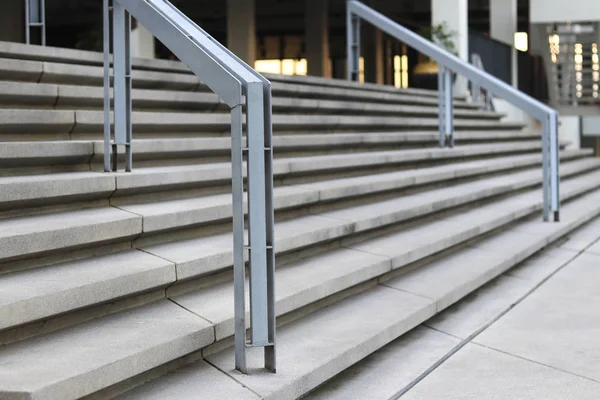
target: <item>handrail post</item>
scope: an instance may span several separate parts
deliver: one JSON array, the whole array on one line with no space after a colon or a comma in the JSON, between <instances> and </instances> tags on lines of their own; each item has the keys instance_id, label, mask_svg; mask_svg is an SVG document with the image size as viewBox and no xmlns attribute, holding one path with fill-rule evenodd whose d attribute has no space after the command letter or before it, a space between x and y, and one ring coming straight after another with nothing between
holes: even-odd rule
<instances>
[{"instance_id":1,"label":"handrail post","mask_svg":"<svg viewBox=\"0 0 600 400\"><path fill-rule=\"evenodd\" d=\"M347 58L348 80L353 81L359 81L360 79L360 18L353 14L347 7Z\"/></svg>"},{"instance_id":2,"label":"handrail post","mask_svg":"<svg viewBox=\"0 0 600 400\"><path fill-rule=\"evenodd\" d=\"M131 89L132 85L131 76L131 54L130 47L131 17L122 4L118 1L114 1L113 8L113 37L114 99L114 141L112 145L113 149L113 165L116 169L118 158L117 145L124 145L126 153L126 165L125 170L130 173L132 169L132 150L131 146L132 138L132 106Z\"/></svg>"},{"instance_id":3,"label":"handrail post","mask_svg":"<svg viewBox=\"0 0 600 400\"><path fill-rule=\"evenodd\" d=\"M269 345L264 348L264 367L272 372L276 372L276 321L275 298L275 237L274 226L275 222L274 207L273 150L272 109L272 94L270 81L264 85L263 107L264 111L265 171L264 170L266 189L265 203L266 215L266 244L267 260L266 267L267 271L268 323L268 336Z\"/></svg>"},{"instance_id":4,"label":"handrail post","mask_svg":"<svg viewBox=\"0 0 600 400\"><path fill-rule=\"evenodd\" d=\"M479 84L475 82L471 82L472 98L473 103L478 104L480 103L481 99L481 88ZM472 54L472 56L471 61L473 65L478 66L479 57L478 54Z\"/></svg>"},{"instance_id":5,"label":"handrail post","mask_svg":"<svg viewBox=\"0 0 600 400\"><path fill-rule=\"evenodd\" d=\"M231 109L232 147L232 193L235 345L235 367L244 373L248 371L246 352L248 347L264 347L264 367L274 373L276 368L275 351L275 279L273 185L273 168L271 90L270 82L204 31L167 0L113 0L114 56L114 141L110 143L110 129L107 142L113 145L124 145L128 149L126 169L131 171L131 61L129 47L130 15L151 30L152 34L166 46ZM248 264L250 294L250 338L246 341L246 260ZM245 243L244 156L246 156L248 218L247 222L248 244ZM243 111L243 95L246 99L246 135L244 144ZM109 90L105 90L105 104L110 105Z\"/></svg>"},{"instance_id":6,"label":"handrail post","mask_svg":"<svg viewBox=\"0 0 600 400\"><path fill-rule=\"evenodd\" d=\"M445 142L450 148L454 147L454 128L453 101L453 73L449 68L445 68L445 94L446 98L444 103L445 111L445 116L446 120L444 125L445 127Z\"/></svg>"},{"instance_id":7,"label":"handrail post","mask_svg":"<svg viewBox=\"0 0 600 400\"><path fill-rule=\"evenodd\" d=\"M275 350L275 328L274 249L274 221L272 163L272 139L270 89L259 83L248 83L246 90L246 104L247 126L246 144L247 152L248 233L249 269L250 317L250 341L247 346L264 347L264 367L274 373L276 369ZM244 373L246 356L241 354L242 350L236 349L237 366ZM245 335L245 324L240 324L236 336ZM235 284L240 294L244 288L244 281ZM243 310L239 304L235 309ZM242 275L238 272L238 282ZM242 339L236 339L237 344Z\"/></svg>"},{"instance_id":8,"label":"handrail post","mask_svg":"<svg viewBox=\"0 0 600 400\"><path fill-rule=\"evenodd\" d=\"M445 68L439 64L438 69L438 105L439 127L439 144L440 148L445 147L445 130L446 132L445 124L446 120L445 113Z\"/></svg>"},{"instance_id":9,"label":"handrail post","mask_svg":"<svg viewBox=\"0 0 600 400\"><path fill-rule=\"evenodd\" d=\"M245 294L245 283L244 218L243 148L243 141L242 124L243 116L242 105L240 104L231 109L231 131L232 183L233 229L233 252L234 284L235 354L235 368L243 373L247 373L246 352L246 317Z\"/></svg>"},{"instance_id":10,"label":"handrail post","mask_svg":"<svg viewBox=\"0 0 600 400\"><path fill-rule=\"evenodd\" d=\"M551 198L551 172L551 141L550 137L551 133L551 128L550 117L548 114L542 122L542 166L543 170L542 177L543 181L542 185L543 195L543 220L547 222L550 220L551 206L552 199Z\"/></svg>"},{"instance_id":11,"label":"handrail post","mask_svg":"<svg viewBox=\"0 0 600 400\"><path fill-rule=\"evenodd\" d=\"M110 114L111 110L110 89L110 12L112 8L108 0L103 0L103 47L104 87L104 167L104 172L110 172L110 153L111 149L110 145L111 135L111 127Z\"/></svg>"},{"instance_id":12,"label":"handrail post","mask_svg":"<svg viewBox=\"0 0 600 400\"><path fill-rule=\"evenodd\" d=\"M550 149L551 179L551 205L554 221L559 223L560 219L560 197L559 190L560 182L559 167L560 157L559 155L560 149L558 137L558 112L552 112L549 117L549 130Z\"/></svg>"}]
</instances>

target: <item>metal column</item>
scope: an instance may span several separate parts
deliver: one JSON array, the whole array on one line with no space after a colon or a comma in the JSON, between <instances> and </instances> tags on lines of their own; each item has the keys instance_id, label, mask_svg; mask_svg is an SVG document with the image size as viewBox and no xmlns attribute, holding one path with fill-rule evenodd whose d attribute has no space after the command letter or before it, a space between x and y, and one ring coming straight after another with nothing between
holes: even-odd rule
<instances>
[{"instance_id":1,"label":"metal column","mask_svg":"<svg viewBox=\"0 0 600 400\"><path fill-rule=\"evenodd\" d=\"M46 43L45 14L45 0L25 0L25 37L27 45L31 43L31 34L32 28L40 28L40 44L45 47Z\"/></svg>"},{"instance_id":2,"label":"metal column","mask_svg":"<svg viewBox=\"0 0 600 400\"><path fill-rule=\"evenodd\" d=\"M560 219L560 150L558 128L559 124L558 117L558 113L555 113L550 122L551 152L552 176L551 180L552 190L552 206L554 214L554 221L559 223Z\"/></svg>"},{"instance_id":3,"label":"metal column","mask_svg":"<svg viewBox=\"0 0 600 400\"><path fill-rule=\"evenodd\" d=\"M440 148L445 147L445 124L446 120L445 115L445 68L440 65L438 68L438 100L439 132L439 144Z\"/></svg>"},{"instance_id":4,"label":"metal column","mask_svg":"<svg viewBox=\"0 0 600 400\"><path fill-rule=\"evenodd\" d=\"M270 83L264 87L264 107L265 167L264 174L266 191L265 198L266 220L266 246L267 262L266 266L267 270L267 292L268 300L267 304L268 324L268 337L269 345L264 347L264 367L274 373L276 372L276 321L275 298L275 263L274 202L273 162L272 121L272 100L271 85Z\"/></svg>"},{"instance_id":5,"label":"metal column","mask_svg":"<svg viewBox=\"0 0 600 400\"><path fill-rule=\"evenodd\" d=\"M352 81L360 81L360 67L360 18L347 10L347 38L349 38L347 42L348 75L348 79Z\"/></svg>"},{"instance_id":6,"label":"metal column","mask_svg":"<svg viewBox=\"0 0 600 400\"><path fill-rule=\"evenodd\" d=\"M264 367L274 373L276 369L275 338L276 317L275 313L274 250L274 224L272 162L273 162L270 87L264 88L262 83L249 83L246 92L247 127L246 148L243 147L242 132L242 105L235 107L232 111L232 154L234 225L234 285L235 307L235 367L243 373L247 373L246 347L264 347ZM248 236L248 246L244 245L243 177L242 171L244 150L247 156ZM244 249L249 251L250 339L246 342L245 271Z\"/></svg>"},{"instance_id":7,"label":"metal column","mask_svg":"<svg viewBox=\"0 0 600 400\"><path fill-rule=\"evenodd\" d=\"M246 349L246 317L245 294L245 254L244 225L244 202L243 161L242 104L231 109L232 146L231 150L232 160L232 194L233 216L233 252L234 274L235 350L235 368L244 373L247 373Z\"/></svg>"},{"instance_id":8,"label":"metal column","mask_svg":"<svg viewBox=\"0 0 600 400\"><path fill-rule=\"evenodd\" d=\"M551 204L551 182L550 173L551 169L550 152L550 118L546 117L542 122L542 167L543 177L542 175L543 183L542 187L543 193L543 220L547 222L550 220Z\"/></svg>"},{"instance_id":9,"label":"metal column","mask_svg":"<svg viewBox=\"0 0 600 400\"><path fill-rule=\"evenodd\" d=\"M118 145L125 145L126 166L125 170L130 173L132 169L132 122L131 118L132 110L131 87L132 87L131 76L131 57L130 46L131 18L129 14L119 1L114 1L113 8L113 55L114 77L114 140L112 144L113 154L113 170L117 170L118 160Z\"/></svg>"},{"instance_id":10,"label":"metal column","mask_svg":"<svg viewBox=\"0 0 600 400\"><path fill-rule=\"evenodd\" d=\"M103 61L104 71L104 172L110 172L110 157L111 147L110 143L111 137L111 123L110 119L111 107L110 83L111 79L110 70L110 14L112 10L112 4L109 3L109 0L103 0L103 47L104 57Z\"/></svg>"},{"instance_id":11,"label":"metal column","mask_svg":"<svg viewBox=\"0 0 600 400\"><path fill-rule=\"evenodd\" d=\"M546 135L549 142L547 147L550 153L549 155L550 181L550 206L553 218L555 222L559 222L560 218L560 208L559 187L560 183L559 166L559 151L560 151L558 139L558 113L548 115L548 134Z\"/></svg>"},{"instance_id":12,"label":"metal column","mask_svg":"<svg viewBox=\"0 0 600 400\"><path fill-rule=\"evenodd\" d=\"M453 77L452 71L445 67L439 66L438 77L439 127L439 141L440 147L454 147L453 112Z\"/></svg>"},{"instance_id":13,"label":"metal column","mask_svg":"<svg viewBox=\"0 0 600 400\"><path fill-rule=\"evenodd\" d=\"M445 122L444 126L445 130L445 144L451 148L454 147L454 143L453 106L453 75L451 69L445 68L445 100L444 104L445 110Z\"/></svg>"}]
</instances>

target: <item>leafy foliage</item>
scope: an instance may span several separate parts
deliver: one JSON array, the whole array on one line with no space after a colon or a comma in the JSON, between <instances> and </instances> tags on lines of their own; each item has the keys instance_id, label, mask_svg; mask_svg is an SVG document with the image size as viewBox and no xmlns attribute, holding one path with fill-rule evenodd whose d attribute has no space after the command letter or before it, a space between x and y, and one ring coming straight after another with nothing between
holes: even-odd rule
<instances>
[{"instance_id":1,"label":"leafy foliage","mask_svg":"<svg viewBox=\"0 0 600 400\"><path fill-rule=\"evenodd\" d=\"M455 44L453 40L457 34L455 31L450 30L446 22L444 22L436 25L423 27L419 32L420 35L444 48L447 51L457 56L458 56L458 52Z\"/></svg>"}]
</instances>

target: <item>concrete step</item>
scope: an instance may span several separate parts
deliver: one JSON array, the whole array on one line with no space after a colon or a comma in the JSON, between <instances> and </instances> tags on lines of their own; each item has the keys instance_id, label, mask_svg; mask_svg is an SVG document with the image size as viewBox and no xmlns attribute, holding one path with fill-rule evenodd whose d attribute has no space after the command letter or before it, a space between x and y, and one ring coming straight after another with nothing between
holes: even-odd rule
<instances>
[{"instance_id":1,"label":"concrete step","mask_svg":"<svg viewBox=\"0 0 600 400\"><path fill-rule=\"evenodd\" d=\"M437 96L436 92L416 91L408 91L376 85L336 84L321 85L317 82L307 84L307 82L297 83L288 79L272 81L272 91L274 96L287 96L329 99L338 99L371 101L381 103L412 104L416 102L432 105L437 105ZM103 68L99 66L60 63L45 61L24 61L32 72L24 75L18 68L20 60L0 58L0 64L6 64L0 68L7 72L2 76L3 80L14 80L55 84L65 84L89 86L103 86ZM187 72L174 71L168 73L150 70L134 69L132 73L133 81L133 87L147 89L197 91L206 91L207 87L199 81L197 77ZM454 105L458 108L478 109L477 105L458 99ZM39 71L39 74L33 73Z\"/></svg>"},{"instance_id":2,"label":"concrete step","mask_svg":"<svg viewBox=\"0 0 600 400\"><path fill-rule=\"evenodd\" d=\"M10 42L0 42L0 57L8 59L43 61L80 65L103 66L103 53L70 49L46 46L42 48L38 46L31 46ZM407 89L398 89L392 86L383 86L378 84L353 82L346 80L332 79L308 76L291 76L275 74L264 74L271 82L283 82L310 85L357 89L369 91L376 91L398 93L396 92L433 97L437 97L437 93L429 90L411 88ZM189 68L181 62L168 60L144 58L133 58L132 63L134 70L139 70L191 74Z\"/></svg>"},{"instance_id":3,"label":"concrete step","mask_svg":"<svg viewBox=\"0 0 600 400\"><path fill-rule=\"evenodd\" d=\"M210 324L167 300L162 300L146 306L108 316L50 334L5 346L0 349L0 358L4 361L0 367L0 392L3 398L8 400L28 398L45 399L76 399L89 394L190 353L213 342L214 330Z\"/></svg>"},{"instance_id":4,"label":"concrete step","mask_svg":"<svg viewBox=\"0 0 600 400\"><path fill-rule=\"evenodd\" d=\"M46 267L0 275L0 291L3 295L0 301L0 330L18 326L23 324L74 311L80 308L115 300L119 298L166 287L176 280L174 264L136 250L130 250L124 252L63 263Z\"/></svg>"},{"instance_id":5,"label":"concrete step","mask_svg":"<svg viewBox=\"0 0 600 400\"><path fill-rule=\"evenodd\" d=\"M336 201L365 196L371 196L387 192L408 189L423 185L444 182L450 185L453 179L470 177L502 171L508 172L517 168L533 167L541 164L541 155L526 155L487 160L453 164L451 168L443 166L396 172L352 178L329 180L308 185L296 185L277 187L274 194L275 211L297 208L304 208ZM121 209L143 217L145 234L175 229L189 228L195 225L213 223L229 219L232 215L231 193L226 193L207 196L178 199L150 201L146 197L142 203L135 203L136 199L126 199L114 198L111 203ZM582 151L565 152L561 159L565 162L581 157ZM581 165L600 166L600 161L586 159L581 161Z\"/></svg>"},{"instance_id":6,"label":"concrete step","mask_svg":"<svg viewBox=\"0 0 600 400\"><path fill-rule=\"evenodd\" d=\"M378 229L405 221L466 204L532 186L540 183L539 170L535 169L494 178L428 191L426 200L421 193L388 200L331 211L319 213L277 223L275 229L277 243L276 250L277 254L282 254L319 244L341 240L351 235ZM178 280L185 280L194 278L224 270L232 265L232 234L226 233L181 240L168 243L153 244L152 240L136 242L135 246L147 252L176 263ZM588 172L597 168L597 164L581 164L573 163L562 170L562 177ZM600 173L590 173L587 179L598 179Z\"/></svg>"},{"instance_id":7,"label":"concrete step","mask_svg":"<svg viewBox=\"0 0 600 400\"><path fill-rule=\"evenodd\" d=\"M285 183L292 178L310 177L313 181L319 178L323 179L334 173L338 174L359 173L371 173L375 169L396 168L401 165L428 165L461 159L476 158L535 152L539 152L541 148L540 143L533 141L509 142L486 144L462 145L451 150L434 148L388 151L303 157L279 158L274 161L274 173L276 181ZM213 163L214 164L152 167L135 169L132 173L116 173L117 187L121 195L126 195L163 190L181 189L219 184L229 184L231 177L231 163Z\"/></svg>"},{"instance_id":8,"label":"concrete step","mask_svg":"<svg viewBox=\"0 0 600 400\"><path fill-rule=\"evenodd\" d=\"M468 252L485 254L491 259L499 259L498 263L490 264L486 259L476 262L474 258L463 258L464 252L456 254L386 283L393 287L440 300L437 305L442 307L471 288L479 288L481 283L503 271L507 273L475 293L428 321L424 325L443 333L436 333L423 326L394 341L322 385L308 395L306 399L345 399L352 396L359 398L392 398L450 352L462 339L466 339L507 310L511 309L517 301L576 256L598 238L598 219L582 228L581 222L588 222L592 216L597 214L597 207L592 202L581 199L564 205L562 222L551 226L543 225L543 232L529 233L542 225L537 219L524 221L500 233L473 243ZM558 248L551 243L557 238L562 237L570 228L576 237L582 235L581 242L575 244L577 251L565 249L561 243ZM504 267L516 265L525 255L540 252L518 264L516 268L507 271ZM448 287L447 282L456 280L460 284L455 291ZM512 258L506 248L515 249L516 258ZM595 235L584 232L595 227ZM376 378L377 386L366 383ZM400 358L411 362L397 364ZM450 338L454 342L449 344L446 338ZM185 392L185 388L179 386L180 391Z\"/></svg>"},{"instance_id":9,"label":"concrete step","mask_svg":"<svg viewBox=\"0 0 600 400\"><path fill-rule=\"evenodd\" d=\"M423 147L437 147L438 133L431 131L421 132L377 132L355 133L309 133L305 134L289 133L272 137L276 158L283 155L316 152L323 154L339 152L383 150L387 148L397 150L399 145L406 148ZM104 144L102 140L61 140L51 141L35 140L35 136L24 134L16 136L22 141L13 141L3 142L0 158L0 164L4 167L37 166L77 165L103 162ZM229 156L231 151L231 139L228 135L201 137L181 137L165 138L155 133L156 138L146 138L141 134L134 139L135 147L134 158L137 164L143 161L162 159L177 160L194 159L197 164L199 157L216 156ZM493 130L495 131L456 131L455 138L458 145L470 144L513 141L539 141L539 134L529 132Z\"/></svg>"},{"instance_id":10,"label":"concrete step","mask_svg":"<svg viewBox=\"0 0 600 400\"><path fill-rule=\"evenodd\" d=\"M50 252L54 252L121 240L130 240L142 233L142 218L127 212L111 207L100 207L88 209L60 212L49 214L28 216L5 219L0 221L0 260L5 261L23 258L29 258Z\"/></svg>"},{"instance_id":11,"label":"concrete step","mask_svg":"<svg viewBox=\"0 0 600 400\"><path fill-rule=\"evenodd\" d=\"M0 148L0 167L30 166L45 166L47 167L64 164L87 164L91 161L94 154L94 143L87 141L57 141L53 142L3 142Z\"/></svg>"},{"instance_id":12,"label":"concrete step","mask_svg":"<svg viewBox=\"0 0 600 400\"><path fill-rule=\"evenodd\" d=\"M208 358L210 365L234 379L228 386L221 380L220 393L230 393L241 385L262 399L295 399L301 397L322 383L418 325L490 280L514 266L549 243L553 237L562 236L586 221L600 214L600 206L596 200L599 193L595 191L566 205L563 210L567 223L543 224L537 219L516 224L515 229L544 225L551 234L530 235L525 242L511 230L498 233L486 243L486 248L468 247L396 278L372 283L370 289L322 309L278 329L278 362L280 366L276 375L253 372L246 376L233 370L233 351L229 349ZM182 368L177 374L158 379L118 397L122 400L170 398L177 399L190 399L188 387L197 387L194 396L203 396L196 383L199 378L210 374L205 363L201 362ZM498 244L492 241L500 239L504 246L508 240L519 249L528 249L516 257L507 251L498 251ZM261 362L260 349L250 349L250 368L259 367ZM209 393L217 388L207 381L206 386ZM582 186L567 189L572 195Z\"/></svg>"},{"instance_id":13,"label":"concrete step","mask_svg":"<svg viewBox=\"0 0 600 400\"><path fill-rule=\"evenodd\" d=\"M274 154L276 158L300 156L317 156L327 154L353 153L399 149L399 145L405 148L426 147L430 148L438 146L438 132L371 132L369 133L319 133L275 135L273 138ZM134 158L136 168L153 166L153 164L180 161L180 166L186 163L197 163L202 161L201 157L224 158L229 158L231 150L231 139L225 136L202 138L191 137L187 138L159 139L136 139ZM456 141L459 145L510 141L539 141L539 134L511 131L498 131L476 132L462 131L455 134ZM103 163L103 142L94 141L94 156L93 163Z\"/></svg>"},{"instance_id":14,"label":"concrete step","mask_svg":"<svg viewBox=\"0 0 600 400\"><path fill-rule=\"evenodd\" d=\"M213 326L203 319L168 301L160 301L150 305L104 317L53 333L4 346L0 351L3 360L8 360L0 368L0 390L7 399L19 398L28 393L40 398L74 399L100 390L205 347L215 340ZM305 393L336 373L433 315L437 310L437 301L387 288L380 287L317 312L308 317L279 330L279 362L287 367L274 376L269 376L267 391L275 398L286 398ZM505 213L504 218L496 214L496 220L510 221L540 209L539 191L532 191L522 195L513 203L518 209L501 202L496 204L497 210ZM564 182L563 191L566 198L597 188L597 182L590 174ZM211 362L222 367L225 372L230 370L230 351L211 357ZM301 304L301 296L309 293L299 280L290 290L303 294L287 300L291 304ZM265 387L256 387L258 374L238 379L250 379L246 384L265 396ZM386 261L379 257L370 257L383 265L383 272L389 268L392 257L387 255L390 260ZM585 198L600 214L600 209L593 193ZM319 337L318 342L297 340L302 337ZM333 318L341 323L331 324L323 323ZM428 232L443 232L435 225ZM306 278L315 280L315 273L309 273ZM291 271L290 265L279 270ZM590 207L584 209L586 215L590 214ZM468 227L463 223L458 223L464 229ZM467 213L477 213L483 210L475 210ZM307 332L302 326L311 326ZM341 336L340 328L347 332ZM373 313L374 306L379 312ZM293 389L293 393L284 389Z\"/></svg>"},{"instance_id":15,"label":"concrete step","mask_svg":"<svg viewBox=\"0 0 600 400\"><path fill-rule=\"evenodd\" d=\"M272 119L274 132L307 130L316 131L350 130L363 129L373 130L382 129L386 130L399 129L435 129L438 125L438 118L425 118L378 116L365 115L361 116L347 115L295 115L274 114ZM202 114L196 113L174 113L132 112L133 130L144 132L230 132L231 118L229 114L217 113ZM103 113L99 111L76 111L76 124L72 133L94 133L102 131L103 121ZM522 124L510 123L501 123L494 121L457 119L454 125L457 129L494 129L507 130L512 129L519 130L523 128Z\"/></svg>"},{"instance_id":16,"label":"concrete step","mask_svg":"<svg viewBox=\"0 0 600 400\"><path fill-rule=\"evenodd\" d=\"M67 262L60 265L9 274L0 277L0 291L10 294L0 306L0 316L5 314L0 329L27 323L77 309L162 287L175 282L175 263L164 260L167 253L158 252L159 259L145 252L152 253L152 248L147 248L146 252L131 251L123 253ZM441 235L451 231L451 237L427 236L433 241L430 247L437 251L453 236L465 240L469 239L473 233L481 233L478 229L472 230L462 214L454 218L458 221L454 230L434 230ZM305 228L296 232L292 229L295 225L303 228L311 218L305 218L304 221L279 223L277 227L278 250L285 243L309 234ZM168 229L167 222L151 215L146 215L137 208L125 209L144 218L143 224L145 230L154 227L158 230ZM586 158L576 170L567 164L563 176L567 176L574 170L579 171L588 160ZM213 237L202 239L209 245L216 246L219 241ZM324 214L319 220L340 229ZM460 227L468 230L466 239L455 231ZM429 254L426 249L416 253L411 249L407 255L414 254L425 256ZM189 273L179 270L179 279L185 279ZM158 203L153 210L163 210L168 208ZM322 226L321 236L315 240L327 240ZM185 218L179 218L181 227L186 227ZM222 299L213 304L229 304L227 300ZM332 276L344 271L331 269ZM229 294L228 285L220 294ZM348 196L354 195L343 190L339 193ZM207 319L217 323L211 316L203 315ZM356 269L362 270L361 263L356 263ZM324 198L332 198L331 194L324 193ZM390 182L400 179L388 176ZM435 201L439 196L434 194L430 196ZM356 272L356 277L365 276L360 272ZM208 297L222 298L213 293ZM480 222L484 225L487 218L483 217ZM282 235L281 225L287 226ZM42 285L39 289L31 291L37 285ZM381 212L372 218L381 218ZM352 210L359 210L366 207L356 207ZM223 237L231 240L229 235L221 235ZM232 257L222 253L221 257ZM205 304L207 300L201 300L200 304ZM489 213L494 218L498 217L493 213ZM170 244L161 247L174 247ZM364 262L370 261L368 256Z\"/></svg>"},{"instance_id":17,"label":"concrete step","mask_svg":"<svg viewBox=\"0 0 600 400\"><path fill-rule=\"evenodd\" d=\"M103 131L104 115L102 111L88 110L78 110L74 111L62 110L0 109L0 133L6 134L29 133L47 133L62 134L67 138L69 133L73 134L92 133L99 134ZM365 115L361 116L347 115L296 115L274 114L273 119L274 132L293 131L330 131L339 130L344 131L361 130L399 130L437 129L438 118L397 117ZM134 131L146 133L158 132L163 133L205 132L218 133L230 132L231 118L229 114L221 113L209 113L137 112L133 111L132 118ZM454 127L462 130L477 129L519 130L524 126L513 123L501 123L494 121L457 119Z\"/></svg>"},{"instance_id":18,"label":"concrete step","mask_svg":"<svg viewBox=\"0 0 600 400\"><path fill-rule=\"evenodd\" d=\"M92 172L69 172L65 173L42 174L29 176L16 176L0 177L0 210L4 210L61 204L102 199L107 199L116 191L116 180L111 174Z\"/></svg>"},{"instance_id":19,"label":"concrete step","mask_svg":"<svg viewBox=\"0 0 600 400\"><path fill-rule=\"evenodd\" d=\"M277 294L277 315L281 316L392 271L398 270L410 264L474 239L486 233L515 222L539 210L541 206L537 200L535 190L524 194L482 206L473 211L461 213L425 224L419 227L394 233L382 238L371 239L364 242L342 242L342 248L281 266L276 272ZM215 324L216 340L222 340L234 334L233 315L232 281L228 281L187 293L175 287L167 293L170 298L187 309ZM526 251L514 251L513 261L522 259L530 255L533 247L527 247ZM572 188L574 195L579 194L582 181L567 182L567 189ZM424 287L428 287L428 280L416 280ZM547 235L549 241L557 240L557 236ZM445 275L439 281L443 284L449 277ZM540 221L539 215L534 215L534 221ZM583 224L583 220L578 219L575 224ZM548 224L540 224L543 229ZM516 245L515 250L523 248Z\"/></svg>"},{"instance_id":20,"label":"concrete step","mask_svg":"<svg viewBox=\"0 0 600 400\"><path fill-rule=\"evenodd\" d=\"M9 106L35 106L53 108L102 108L104 95L103 88L95 86L82 86L4 81L0 81L0 103ZM405 115L435 117L438 113L437 106L428 101L421 105L419 98L415 98L413 105L371 103L365 102L358 103L350 101L276 96L273 100L273 110L277 113L313 113L346 114ZM156 109L207 111L222 111L230 109L215 94L207 92L196 92L164 90L134 89L132 93L133 109ZM483 119L501 119L502 114L466 108L458 108L455 113L455 117L460 118Z\"/></svg>"}]
</instances>

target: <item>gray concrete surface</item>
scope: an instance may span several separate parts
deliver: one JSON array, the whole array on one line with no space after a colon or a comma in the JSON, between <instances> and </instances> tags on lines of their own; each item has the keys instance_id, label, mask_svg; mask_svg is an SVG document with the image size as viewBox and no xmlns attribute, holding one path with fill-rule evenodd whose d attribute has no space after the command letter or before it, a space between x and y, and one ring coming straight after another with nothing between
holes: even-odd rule
<instances>
[{"instance_id":1,"label":"gray concrete surface","mask_svg":"<svg viewBox=\"0 0 600 400\"><path fill-rule=\"evenodd\" d=\"M419 344L409 333L391 343L315 390L308 398L389 399L404 390L410 389L402 398L417 399L551 399L594 399L600 386L590 378L538 360L531 362L523 355L516 357L507 353L511 351L507 344L516 344L526 337L519 349L536 349L536 342L545 343L544 349L538 349L540 354L555 353L557 360L568 358L571 349L571 359L579 358L581 362L567 361L562 365L586 366L593 374L598 368L597 345L597 314L585 313L587 325L578 319L583 308L591 310L598 309L598 305L566 305L559 315L570 316L572 321L563 320L554 328L566 334L554 339L554 330L549 327L527 328L546 318L537 316L543 313L550 322L558 318L552 304L534 304L528 308L529 312L496 332L494 336L498 351L482 338L507 321L548 285L556 281L555 285L564 287L562 291L572 293L576 288L566 287L560 277L574 264L574 270L569 275L588 282L585 286L591 288L597 286L600 276L594 269L594 276L586 276L576 269L577 251L561 248L554 245L522 263L497 279L482 287L424 323L419 334L432 340L422 340ZM484 245L473 247L478 251L469 257L470 250L466 250L383 284L432 298L445 294L450 286L444 288L441 282L455 282L455 288L462 291L460 281L470 274L486 276L485 270L503 258L516 262L508 248L513 249L516 242L509 240L514 233L507 231L484 240ZM570 229L572 221L579 221L580 216L588 213L585 201L578 200L565 206L563 214L567 216L561 229ZM455 344L469 339L481 330L485 331L470 344L453 355L451 340ZM588 230L600 221L597 219L570 236L579 237L583 234L594 241ZM573 335L571 348L567 349L565 340L573 330L580 333ZM548 302L552 299L556 288L546 288ZM583 289L583 296L593 299L598 295ZM479 248L484 249L491 256L478 258ZM447 346L446 352L436 353L445 342ZM508 243L505 247L498 246L498 239ZM588 205L595 201L594 196L588 196ZM555 235L554 228L547 231L549 237ZM543 243L543 238L529 235L537 241ZM478 341L491 348L477 347ZM555 296L554 301L562 301L561 296ZM600 256L588 255L598 261ZM519 225L527 226L530 222L525 221ZM418 382L411 390L411 382ZM448 268L444 268L444 262L449 262ZM548 278L548 282L535 291ZM524 247L532 246L525 241ZM413 363L404 363L405 358ZM538 340L544 334L545 340Z\"/></svg>"},{"instance_id":2,"label":"gray concrete surface","mask_svg":"<svg viewBox=\"0 0 600 400\"><path fill-rule=\"evenodd\" d=\"M258 370L261 364L261 349L256 348L250 349L249 366L252 370L252 374L244 375L233 370L233 351L226 351L210 357L209 361L266 399L284 400L297 398L328 378L333 376L403 333L413 328L434 313L433 302L414 295L383 287L378 287L374 289L353 297L348 300L320 310L303 319L279 329L278 334L278 361L280 365L276 375Z\"/></svg>"},{"instance_id":3,"label":"gray concrete surface","mask_svg":"<svg viewBox=\"0 0 600 400\"><path fill-rule=\"evenodd\" d=\"M442 357L460 342L457 339L423 326L419 326L385 347L386 351L377 351L341 373L305 397L311 400L379 400L386 400L392 397L397 392L399 388L407 385L423 371Z\"/></svg>"},{"instance_id":4,"label":"gray concrete surface","mask_svg":"<svg viewBox=\"0 0 600 400\"><path fill-rule=\"evenodd\" d=\"M600 384L595 382L536 363L531 362L500 352L470 343L401 398L405 400L483 400L502 400L509 399L532 400L563 400L567 399L588 400L597 400L600 389Z\"/></svg>"},{"instance_id":5,"label":"gray concrete surface","mask_svg":"<svg viewBox=\"0 0 600 400\"><path fill-rule=\"evenodd\" d=\"M214 338L213 327L208 323L165 299L148 305L102 318L29 340L2 347L0 351L0 389L3 399L12 400L27 398L76 399L111 385L199 349L213 342Z\"/></svg>"},{"instance_id":6,"label":"gray concrete surface","mask_svg":"<svg viewBox=\"0 0 600 400\"><path fill-rule=\"evenodd\" d=\"M202 399L209 400L258 400L260 397L222 372L205 362L201 361L190 365L174 373L167 375L164 379L153 381L115 398L112 400L165 400L169 399L188 400L198 400Z\"/></svg>"},{"instance_id":7,"label":"gray concrete surface","mask_svg":"<svg viewBox=\"0 0 600 400\"><path fill-rule=\"evenodd\" d=\"M134 112L135 172L110 174L91 173L102 155L101 54L0 43L0 91L0 134L7 142L0 151L1 244L4 273L0 279L0 329L24 340L0 348L0 397L75 399L136 377L139 383L165 364L231 335L231 284L202 276L231 266L231 236L183 229L214 222L222 223L231 215L228 195L207 195L229 184L232 169L226 159L230 145L229 118L214 95L179 63L156 60L133 60L134 107L147 110ZM534 213L539 213L541 196L539 188L515 195L514 191L539 184L540 142L532 132L520 132L520 125L497 123L497 114L477 112L474 105L457 100L457 139L471 141L450 151L436 148L436 93L305 78L274 77L276 146L275 174L279 184L302 183L276 190L277 208L302 207L303 211L277 223L277 251L289 253L337 240L354 247L351 236L500 194L514 194L489 205L403 231L385 244L382 256L344 248L300 260L278 268L277 312L282 315L321 301L359 284L371 288L378 276ZM476 264L488 265L480 270L460 268L460 263L448 256L446 273L439 272L426 289L412 282L406 287L432 299L381 286L316 312L281 329L280 374L273 380L261 375L249 379L259 393L276 398L297 397L377 349L502 271L507 260L517 263L518 257L500 253L486 258L480 248L467 248ZM192 393L212 397L218 385L223 385L223 396L254 397L235 380L203 362L139 390L139 399L151 396L184 398ZM562 167L565 199L599 187L598 160L580 159L590 152L568 152L562 158L573 160ZM414 353L405 345L403 356L415 361L412 369L403 364L395 377L409 383L425 365L452 346L457 339L444 336L445 340L431 352ZM600 207L586 196L574 203L580 210L549 230L556 236L599 212ZM428 187L425 194L378 198L373 195L418 184L443 182L447 188ZM374 203L312 210L312 204L338 201L369 194ZM453 179L503 171L502 176L457 184ZM232 365L230 352L212 357L224 370ZM533 242L526 244L529 252L545 240L531 225ZM422 348L442 334L426 328ZM422 169L379 175L400 165L414 169L417 162ZM178 279L201 279L161 290ZM172 293L184 308L163 297ZM134 237L134 247L157 252L150 254L129 248ZM306 182L327 179L307 189ZM442 159L453 165L431 166ZM487 313L473 313L478 321ZM372 175L344 179L340 176Z\"/></svg>"},{"instance_id":8,"label":"gray concrete surface","mask_svg":"<svg viewBox=\"0 0 600 400\"><path fill-rule=\"evenodd\" d=\"M600 382L600 295L600 256L584 253L569 264L524 301L478 337L475 342L510 354L593 380Z\"/></svg>"}]
</instances>

